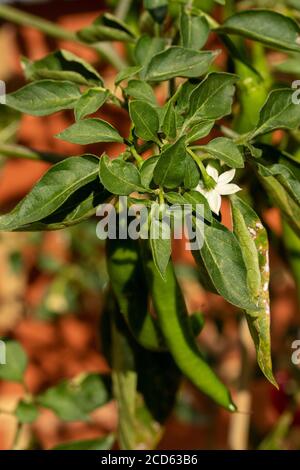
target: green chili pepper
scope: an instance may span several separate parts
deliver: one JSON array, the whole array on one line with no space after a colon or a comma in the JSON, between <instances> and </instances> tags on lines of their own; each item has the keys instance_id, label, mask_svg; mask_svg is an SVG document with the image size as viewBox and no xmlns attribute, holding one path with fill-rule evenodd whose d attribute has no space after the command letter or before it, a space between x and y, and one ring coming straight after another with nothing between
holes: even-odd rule
<instances>
[{"instance_id":1,"label":"green chili pepper","mask_svg":"<svg viewBox=\"0 0 300 470\"><path fill-rule=\"evenodd\" d=\"M234 126L235 130L241 133L246 133L255 127L259 119L259 114L262 107L267 98L269 90L271 86L271 79L269 69L266 60L264 47L260 44L254 42L252 50L252 66L257 69L261 75L260 77L248 67L241 62L235 59L235 70L240 78L238 85L240 109L238 114L235 119Z\"/></svg>"},{"instance_id":2,"label":"green chili pepper","mask_svg":"<svg viewBox=\"0 0 300 470\"><path fill-rule=\"evenodd\" d=\"M121 312L133 335L139 343L147 349L156 350L164 350L164 341L160 334L158 325L154 318L148 312L148 291L140 258L138 242L130 239L124 240L107 240L107 267L113 292L115 295Z\"/></svg>"},{"instance_id":3,"label":"green chili pepper","mask_svg":"<svg viewBox=\"0 0 300 470\"><path fill-rule=\"evenodd\" d=\"M165 351L167 347L157 322L148 312L148 288L144 278L144 274L141 262L138 243L131 240L109 240L107 243L107 266L112 289L108 296L115 295L120 309L133 335L139 344L148 349L155 351ZM196 312L187 318L190 323L195 337L199 335L204 325L204 319L201 313Z\"/></svg>"},{"instance_id":4,"label":"green chili pepper","mask_svg":"<svg viewBox=\"0 0 300 470\"><path fill-rule=\"evenodd\" d=\"M229 392L204 360L195 342L191 324L188 318L185 302L180 288L176 278L173 265L170 260L166 270L165 281L161 277L144 246L145 252L145 266L149 287L162 332L165 338L166 343L176 363L183 373L204 393L217 403L231 411L235 411L236 407L233 403Z\"/></svg>"},{"instance_id":5,"label":"green chili pepper","mask_svg":"<svg viewBox=\"0 0 300 470\"><path fill-rule=\"evenodd\" d=\"M140 448L144 448L151 449L155 448L161 437L162 429L160 425L152 415L145 402L142 394L138 392L137 388L139 375L136 368L135 353L135 345L121 314L116 310L111 318L112 324L112 349L111 353L112 361L112 371L113 391L118 407L118 439L121 450L136 450Z\"/></svg>"},{"instance_id":6,"label":"green chili pepper","mask_svg":"<svg viewBox=\"0 0 300 470\"><path fill-rule=\"evenodd\" d=\"M110 351L113 386L113 392L118 404L119 412L119 423L118 430L120 447L125 450L146 448L151 449L155 448L162 435L164 423L174 406L181 375L171 355L167 352L152 352L139 345L130 333L126 323L116 304L113 305L108 297L108 310L110 314L111 332Z\"/></svg>"}]
</instances>

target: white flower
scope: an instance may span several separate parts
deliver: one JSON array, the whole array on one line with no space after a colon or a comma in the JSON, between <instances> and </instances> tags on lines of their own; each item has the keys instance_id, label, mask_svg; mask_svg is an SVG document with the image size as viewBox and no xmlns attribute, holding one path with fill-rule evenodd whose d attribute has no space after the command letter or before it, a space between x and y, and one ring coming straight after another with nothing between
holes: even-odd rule
<instances>
[{"instance_id":1,"label":"white flower","mask_svg":"<svg viewBox=\"0 0 300 470\"><path fill-rule=\"evenodd\" d=\"M207 165L206 170L208 174L216 183L215 187L212 189L204 189L202 181L195 189L205 196L211 209L214 213L219 214L220 209L221 205L221 196L233 194L241 190L241 189L238 185L230 183L233 179L235 175L235 169L230 170L223 173L219 175L217 170L211 165Z\"/></svg>"}]
</instances>

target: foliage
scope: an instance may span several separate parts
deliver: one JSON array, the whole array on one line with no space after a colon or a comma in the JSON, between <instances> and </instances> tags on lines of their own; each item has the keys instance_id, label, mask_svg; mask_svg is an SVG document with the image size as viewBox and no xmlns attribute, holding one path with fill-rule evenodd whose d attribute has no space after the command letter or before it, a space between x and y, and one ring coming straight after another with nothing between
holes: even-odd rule
<instances>
[{"instance_id":1,"label":"foliage","mask_svg":"<svg viewBox=\"0 0 300 470\"><path fill-rule=\"evenodd\" d=\"M129 62L122 70L116 71L115 90L106 89L105 81L94 68L80 58L64 50L57 51L38 61L23 60L24 71L29 84L7 96L7 105L14 110L36 116L44 116L63 110L73 110L75 123L55 136L62 140L82 145L111 142L124 145L123 152L113 161L107 153L66 158L51 167L29 193L11 212L0 217L0 229L4 231L36 231L61 229L78 223L94 215L100 202L113 201L118 209L116 196L127 195L153 208L187 203L204 205L204 244L194 255L199 268L199 276L204 287L218 294L245 313L256 350L259 367L268 380L277 386L272 370L270 330L269 271L269 246L267 230L260 219L263 210L269 203L279 207L286 221L300 237L300 217L299 156L292 155L289 148L272 145L272 134L280 129L288 139L291 135L299 140L300 108L293 99L294 91L276 80L276 73L272 75L264 47L285 52L287 61L280 68L293 76L300 51L300 27L296 20L271 9L249 9L228 13L227 7L218 7L225 20L220 24L201 7L201 2L144 0L142 20L133 27L110 13L104 13L89 26L76 33L75 38L92 46L105 41L122 41L127 46ZM111 285L107 297L106 312L108 319L102 333L110 338L107 355L112 367L112 390L119 407L119 444L124 448L155 447L160 437L163 424L174 402L180 375L185 375L203 392L230 411L236 410L229 392L205 360L196 343L184 301L173 270L170 241L161 236L149 243L138 241L128 245L122 240L110 240L107 245L107 259ZM34 421L39 406L50 408L63 420L87 419L90 412L107 401L110 392L101 378L90 375L61 383L28 402L20 402L15 413L21 423ZM225 228L210 198L217 182L208 172L209 164L217 169L221 176L230 173L241 186L240 197L230 196L234 230ZM0 378L22 381L25 364L24 354L16 343L8 343L8 356L14 359L0 369ZM110 123L93 115L105 104L125 109L131 124L129 133L124 135ZM224 45L228 58L228 68L224 71L218 65L219 50L203 49L213 32ZM157 103L156 90L167 81L169 91L164 102ZM152 393L147 368L150 363L157 384ZM109 436L106 442L89 442L88 449L112 445ZM149 297L153 303L157 317L148 312ZM157 410L157 396L163 396L163 410ZM236 193L228 179L226 195ZM252 41L249 55L245 51L245 40ZM263 202L256 199L263 190ZM72 446L81 449L82 442ZM161 365L168 367L168 375Z\"/></svg>"}]
</instances>

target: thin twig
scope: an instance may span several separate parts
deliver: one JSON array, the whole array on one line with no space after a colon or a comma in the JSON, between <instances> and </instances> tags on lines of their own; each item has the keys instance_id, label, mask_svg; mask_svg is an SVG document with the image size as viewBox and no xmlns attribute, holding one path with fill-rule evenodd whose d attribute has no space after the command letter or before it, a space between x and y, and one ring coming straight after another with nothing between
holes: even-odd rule
<instances>
[{"instance_id":1,"label":"thin twig","mask_svg":"<svg viewBox=\"0 0 300 470\"><path fill-rule=\"evenodd\" d=\"M120 0L117 4L114 14L119 20L123 20L126 18L131 6L132 0Z\"/></svg>"},{"instance_id":2,"label":"thin twig","mask_svg":"<svg viewBox=\"0 0 300 470\"><path fill-rule=\"evenodd\" d=\"M43 152L35 150L20 145L0 144L0 155L7 157L19 158L24 159L32 160L43 161L54 164L59 162L68 157L61 155L53 153Z\"/></svg>"},{"instance_id":3,"label":"thin twig","mask_svg":"<svg viewBox=\"0 0 300 470\"><path fill-rule=\"evenodd\" d=\"M78 37L76 33L68 30L47 20L6 5L0 5L0 18L1 18L19 25L35 28L49 36L59 39L75 42L97 51L101 55L118 70L122 70L126 65L122 58L118 55L116 51L110 44L105 42L89 44L84 42Z\"/></svg>"},{"instance_id":4,"label":"thin twig","mask_svg":"<svg viewBox=\"0 0 300 470\"><path fill-rule=\"evenodd\" d=\"M235 402L238 408L238 412L231 415L230 419L228 440L231 450L247 450L248 446L251 411L251 395L249 390L249 386L254 366L255 352L248 329L246 318L243 318L240 325L239 331L241 356L242 360L240 369L238 390L235 397Z\"/></svg>"}]
</instances>

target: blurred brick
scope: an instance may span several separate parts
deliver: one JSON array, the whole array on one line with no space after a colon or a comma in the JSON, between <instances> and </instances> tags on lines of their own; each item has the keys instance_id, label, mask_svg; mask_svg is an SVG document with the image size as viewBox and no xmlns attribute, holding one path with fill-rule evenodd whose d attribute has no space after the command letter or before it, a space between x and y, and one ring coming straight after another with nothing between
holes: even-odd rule
<instances>
[{"instance_id":1,"label":"blurred brick","mask_svg":"<svg viewBox=\"0 0 300 470\"><path fill-rule=\"evenodd\" d=\"M87 350L93 339L93 332L88 324L76 318L70 316L66 316L61 319L59 323L60 331L61 336L64 343L74 349L81 352Z\"/></svg>"},{"instance_id":2,"label":"blurred brick","mask_svg":"<svg viewBox=\"0 0 300 470\"><path fill-rule=\"evenodd\" d=\"M50 346L56 343L57 339L57 332L54 324L37 320L28 318L26 320L22 320L17 326L15 333L15 337L24 344L25 349L27 347L30 349L39 348L43 347Z\"/></svg>"}]
</instances>

